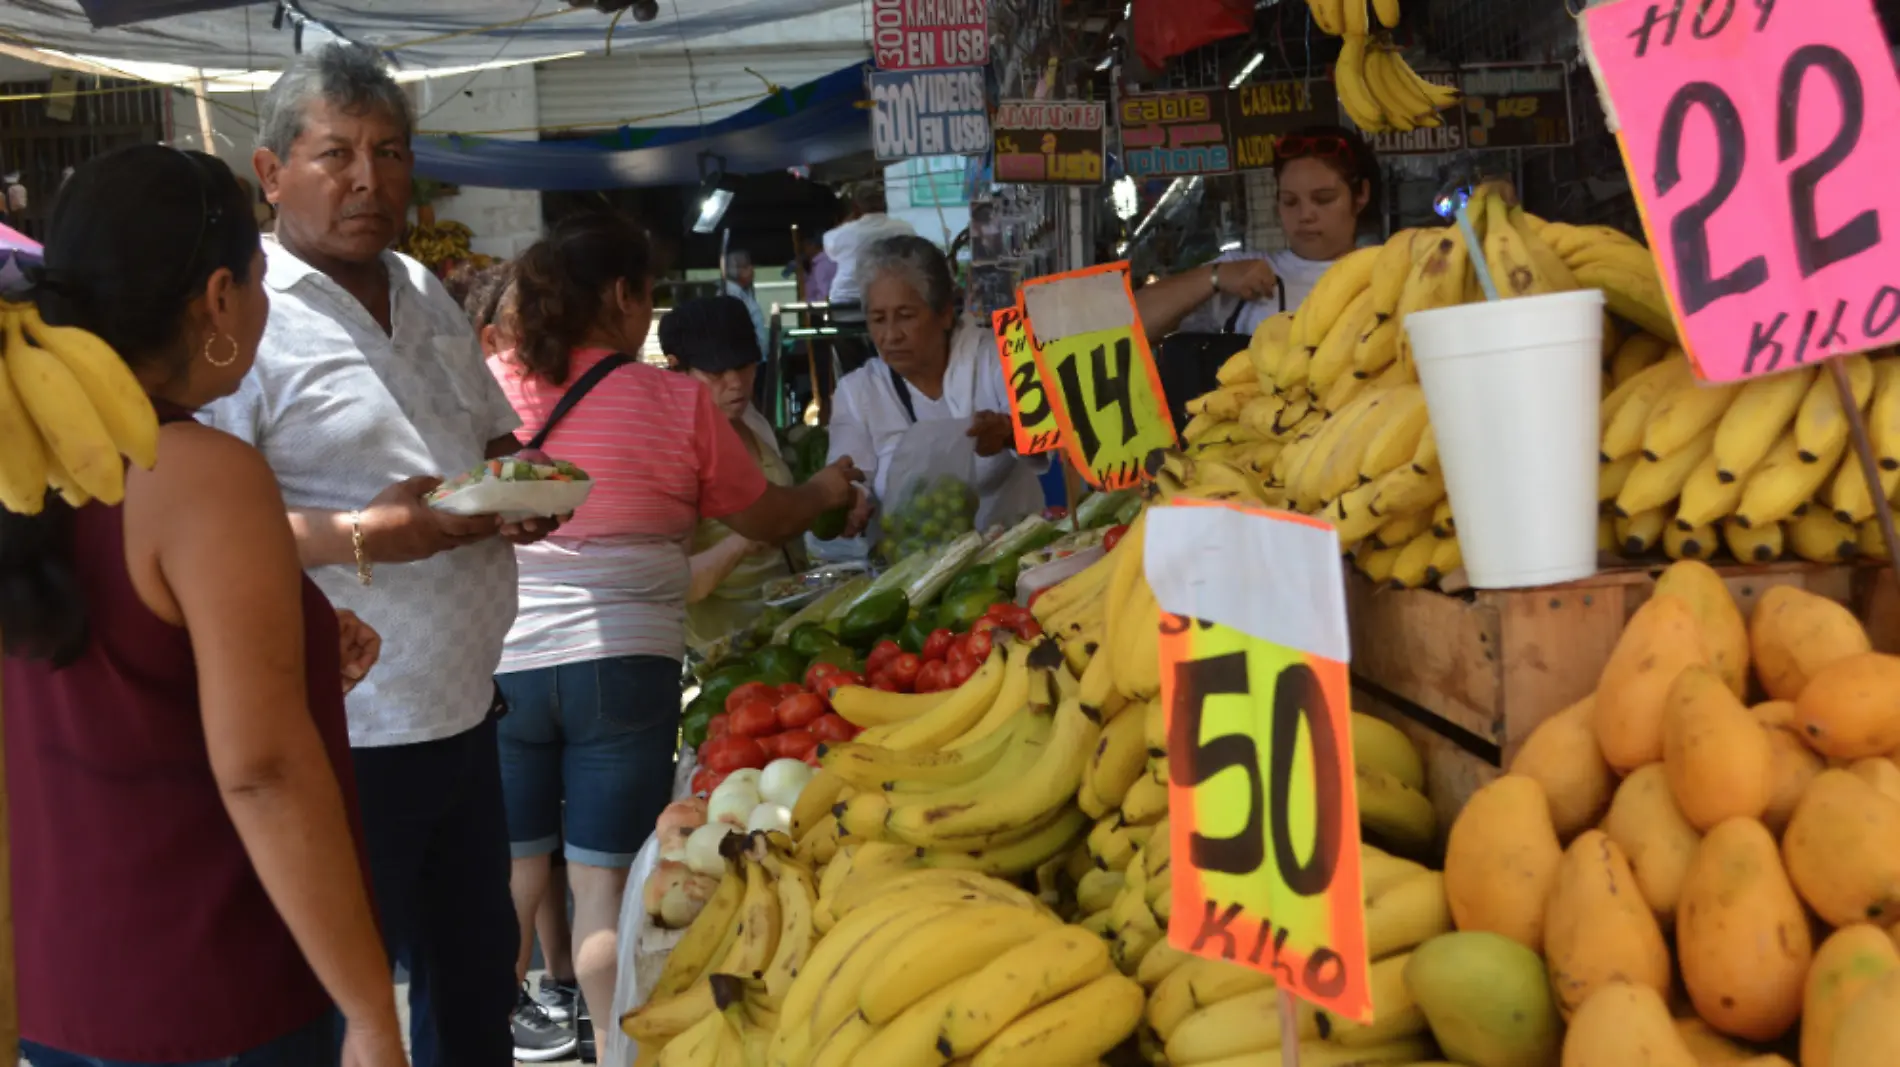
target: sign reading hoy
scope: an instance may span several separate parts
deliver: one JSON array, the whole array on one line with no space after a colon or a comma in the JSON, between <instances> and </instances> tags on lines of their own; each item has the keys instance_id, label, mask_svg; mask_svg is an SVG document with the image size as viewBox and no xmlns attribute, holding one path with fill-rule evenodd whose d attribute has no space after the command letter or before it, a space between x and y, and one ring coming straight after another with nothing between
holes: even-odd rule
<instances>
[{"instance_id":1,"label":"sign reading hoy","mask_svg":"<svg viewBox=\"0 0 1900 1067\"><path fill-rule=\"evenodd\" d=\"M1894 176L1900 172L1900 143L1890 128L1900 109L1900 86L1871 0L1618 0L1585 12L1593 63L1619 120L1629 170L1684 343L1702 377L1723 382L1882 346L1900 338L1900 214L1895 211Z\"/></svg>"},{"instance_id":2,"label":"sign reading hoy","mask_svg":"<svg viewBox=\"0 0 1900 1067\"><path fill-rule=\"evenodd\" d=\"M987 0L872 0L872 43L876 67L887 70L923 69L986 64L989 60Z\"/></svg>"}]
</instances>

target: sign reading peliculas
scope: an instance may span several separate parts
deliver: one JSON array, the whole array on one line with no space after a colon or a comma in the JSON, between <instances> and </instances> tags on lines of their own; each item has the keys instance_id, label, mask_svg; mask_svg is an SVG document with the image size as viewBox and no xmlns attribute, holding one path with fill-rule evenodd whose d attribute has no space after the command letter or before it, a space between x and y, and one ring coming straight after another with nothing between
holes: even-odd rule
<instances>
[{"instance_id":1,"label":"sign reading peliculas","mask_svg":"<svg viewBox=\"0 0 1900 1067\"><path fill-rule=\"evenodd\" d=\"M880 69L895 70L984 65L988 62L988 0L872 0L872 41L875 65Z\"/></svg>"}]
</instances>

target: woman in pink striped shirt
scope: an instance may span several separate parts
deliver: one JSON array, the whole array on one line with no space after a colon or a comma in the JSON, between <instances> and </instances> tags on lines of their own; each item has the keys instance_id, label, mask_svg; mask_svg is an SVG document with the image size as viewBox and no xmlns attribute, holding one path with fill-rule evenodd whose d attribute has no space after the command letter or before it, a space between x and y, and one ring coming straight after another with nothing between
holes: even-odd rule
<instances>
[{"instance_id":1,"label":"woman in pink striped shirt","mask_svg":"<svg viewBox=\"0 0 1900 1067\"><path fill-rule=\"evenodd\" d=\"M853 502L858 472L844 459L798 487L772 486L705 387L691 378L633 360L603 376L545 438L544 451L587 470L595 482L590 498L551 538L519 549L520 611L507 641L498 679L511 711L499 724L504 790L514 862L512 888L524 932L546 887L551 851L562 840L576 906L573 955L585 1003L613 1004L618 910L629 865L669 798L678 722L691 537L700 518L716 518L753 541L779 542L803 532L824 511ZM515 281L516 348L489 361L529 435L539 434L564 392L605 359L641 351L652 321L650 259L645 232L619 215L594 215L567 220L519 259Z\"/></svg>"}]
</instances>

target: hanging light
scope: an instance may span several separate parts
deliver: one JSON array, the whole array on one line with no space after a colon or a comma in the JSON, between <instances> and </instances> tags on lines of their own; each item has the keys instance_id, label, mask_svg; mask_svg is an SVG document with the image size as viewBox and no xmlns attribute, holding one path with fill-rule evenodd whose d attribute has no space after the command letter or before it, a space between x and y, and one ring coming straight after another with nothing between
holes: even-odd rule
<instances>
[{"instance_id":1,"label":"hanging light","mask_svg":"<svg viewBox=\"0 0 1900 1067\"><path fill-rule=\"evenodd\" d=\"M697 217L692 227L694 233L707 234L715 232L736 194L736 183L724 173L724 159L702 152L699 161L702 178L699 193Z\"/></svg>"},{"instance_id":2,"label":"hanging light","mask_svg":"<svg viewBox=\"0 0 1900 1067\"><path fill-rule=\"evenodd\" d=\"M1139 211L1139 191L1136 181L1125 175L1113 183L1111 190L1113 208L1117 217L1125 221L1133 218Z\"/></svg>"}]
</instances>

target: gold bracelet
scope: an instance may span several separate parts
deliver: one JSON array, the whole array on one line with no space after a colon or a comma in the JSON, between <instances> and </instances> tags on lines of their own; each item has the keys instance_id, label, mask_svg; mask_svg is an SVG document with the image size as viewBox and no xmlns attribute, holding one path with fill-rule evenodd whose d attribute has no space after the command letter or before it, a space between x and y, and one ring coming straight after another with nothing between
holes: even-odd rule
<instances>
[{"instance_id":1,"label":"gold bracelet","mask_svg":"<svg viewBox=\"0 0 1900 1067\"><path fill-rule=\"evenodd\" d=\"M360 511L352 511L349 515L353 548L357 569L357 576L361 585L368 587L373 584L373 565L367 554L362 526L362 515Z\"/></svg>"}]
</instances>

